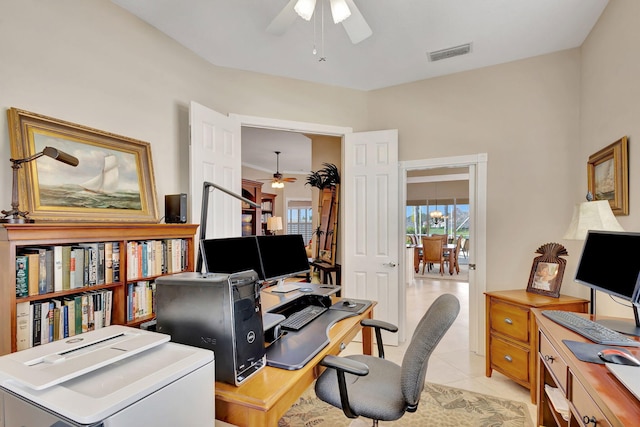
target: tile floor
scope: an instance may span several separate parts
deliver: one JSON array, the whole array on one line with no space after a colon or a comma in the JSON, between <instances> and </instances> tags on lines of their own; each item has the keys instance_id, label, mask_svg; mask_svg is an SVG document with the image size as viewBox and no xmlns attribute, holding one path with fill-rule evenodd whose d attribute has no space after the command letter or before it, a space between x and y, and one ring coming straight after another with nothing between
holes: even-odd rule
<instances>
[{"instance_id":1,"label":"tile floor","mask_svg":"<svg viewBox=\"0 0 640 427\"><path fill-rule=\"evenodd\" d=\"M437 280L422 278L415 278L412 284L407 287L407 337L410 337L419 320L435 298L443 293L452 293L460 299L461 309L459 316L433 353L430 359L427 374L427 381L519 401L527 403L532 421L535 425L536 415L536 406L531 404L529 390L517 384L501 374L494 371L491 378L485 377L485 357L469 351L469 311L468 306L469 300L468 283L451 280ZM397 347L385 345L385 357L400 364L408 341ZM353 342L349 345L344 353L351 354L361 351L361 344Z\"/></svg>"}]
</instances>

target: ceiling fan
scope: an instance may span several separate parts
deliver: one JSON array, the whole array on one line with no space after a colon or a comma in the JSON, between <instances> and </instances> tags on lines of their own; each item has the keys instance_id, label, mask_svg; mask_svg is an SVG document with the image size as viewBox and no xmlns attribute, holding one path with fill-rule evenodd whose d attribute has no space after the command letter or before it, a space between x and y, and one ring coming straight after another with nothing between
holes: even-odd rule
<instances>
[{"instance_id":1,"label":"ceiling fan","mask_svg":"<svg viewBox=\"0 0 640 427\"><path fill-rule=\"evenodd\" d=\"M353 44L357 44L364 40L372 35L372 31L357 7L353 0L329 0L331 7L331 11L334 23L342 23L343 26ZM293 24L298 16L308 21L310 20L316 8L316 0L290 0L287 4L273 20L267 28L267 32L276 35L283 35ZM322 2L327 0L319 0Z\"/></svg>"},{"instance_id":2,"label":"ceiling fan","mask_svg":"<svg viewBox=\"0 0 640 427\"><path fill-rule=\"evenodd\" d=\"M273 175L271 186L273 188L283 188L285 182L293 183L298 179L294 177L284 178L283 176L279 171L279 157L280 151L275 151L276 157L276 171ZM260 179L263 180L270 180L268 179Z\"/></svg>"}]
</instances>

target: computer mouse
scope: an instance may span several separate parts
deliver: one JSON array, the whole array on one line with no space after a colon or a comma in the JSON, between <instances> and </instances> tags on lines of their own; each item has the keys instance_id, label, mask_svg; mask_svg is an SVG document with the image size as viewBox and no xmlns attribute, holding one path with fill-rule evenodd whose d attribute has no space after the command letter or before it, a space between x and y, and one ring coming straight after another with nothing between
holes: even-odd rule
<instances>
[{"instance_id":1,"label":"computer mouse","mask_svg":"<svg viewBox=\"0 0 640 427\"><path fill-rule=\"evenodd\" d=\"M313 290L312 288L304 287L299 289L301 290L299 291L306 292L312 292Z\"/></svg>"},{"instance_id":2,"label":"computer mouse","mask_svg":"<svg viewBox=\"0 0 640 427\"><path fill-rule=\"evenodd\" d=\"M343 305L343 306L351 308L356 307L356 303L352 302L354 301L344 300Z\"/></svg>"},{"instance_id":3,"label":"computer mouse","mask_svg":"<svg viewBox=\"0 0 640 427\"><path fill-rule=\"evenodd\" d=\"M640 366L640 362L637 358L630 354L617 349L604 349L597 353L599 357L606 362L618 364L636 366Z\"/></svg>"}]
</instances>

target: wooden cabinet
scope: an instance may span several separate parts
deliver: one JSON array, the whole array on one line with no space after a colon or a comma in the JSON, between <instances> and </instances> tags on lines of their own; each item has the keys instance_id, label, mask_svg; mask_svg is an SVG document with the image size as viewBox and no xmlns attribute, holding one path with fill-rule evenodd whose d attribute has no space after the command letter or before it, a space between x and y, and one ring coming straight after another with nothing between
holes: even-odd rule
<instances>
[{"instance_id":1,"label":"wooden cabinet","mask_svg":"<svg viewBox=\"0 0 640 427\"><path fill-rule=\"evenodd\" d=\"M274 215L275 205L275 201L276 195L262 192L263 183L246 179L242 179L242 196L259 204L260 208L254 208L247 204L243 203L242 210L242 236L259 235L264 235L269 234L266 229L268 217Z\"/></svg>"},{"instance_id":2,"label":"wooden cabinet","mask_svg":"<svg viewBox=\"0 0 640 427\"><path fill-rule=\"evenodd\" d=\"M261 218L261 226L263 235L270 235L273 233L267 229L267 222L268 218L275 215L275 200L276 196L275 194L265 193L263 191L261 198L261 209L262 213Z\"/></svg>"},{"instance_id":3,"label":"wooden cabinet","mask_svg":"<svg viewBox=\"0 0 640 427\"><path fill-rule=\"evenodd\" d=\"M525 290L492 291L486 293L486 376L491 377L493 369L500 372L519 384L530 389L532 403L536 403L537 356L537 328L535 320L530 311L532 307L580 312L586 312L588 308L588 300L562 295L558 298L530 293Z\"/></svg>"},{"instance_id":4,"label":"wooden cabinet","mask_svg":"<svg viewBox=\"0 0 640 427\"><path fill-rule=\"evenodd\" d=\"M537 392L538 408L536 425L551 427L588 426L590 427L635 426L640 418L640 401L613 376L603 364L584 362L578 359L566 345L565 340L591 343L587 339L567 329L545 317L538 308L531 310L538 324L538 341L537 362L539 367ZM640 357L640 349L627 347L636 357ZM561 413L556 409L562 406L568 407L568 411Z\"/></svg>"},{"instance_id":5,"label":"wooden cabinet","mask_svg":"<svg viewBox=\"0 0 640 427\"><path fill-rule=\"evenodd\" d=\"M88 292L106 290L111 291L111 324L135 326L154 317L153 313L131 321L127 320L130 310L128 309L129 293L133 285L141 281L152 282L155 277L164 274L148 267L147 269L136 268L142 261L134 266L132 259L127 253L127 249L149 242L164 242L181 247L180 260L180 270L185 271L193 271L194 257L194 236L198 225L184 224L132 224L110 223L35 223L33 224L3 224L0 228L0 356L17 350L17 306L34 305L39 302L70 297ZM65 246L90 243L108 243L119 251L119 280L113 282L20 297L16 297L16 256L26 247ZM168 272L173 273L177 268L175 262Z\"/></svg>"}]
</instances>

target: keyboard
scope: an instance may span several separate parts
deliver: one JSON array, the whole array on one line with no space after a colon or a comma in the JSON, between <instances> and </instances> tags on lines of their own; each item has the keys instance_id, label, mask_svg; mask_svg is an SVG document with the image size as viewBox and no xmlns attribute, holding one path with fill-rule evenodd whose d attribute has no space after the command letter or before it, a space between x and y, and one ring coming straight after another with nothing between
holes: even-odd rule
<instances>
[{"instance_id":1,"label":"keyboard","mask_svg":"<svg viewBox=\"0 0 640 427\"><path fill-rule=\"evenodd\" d=\"M282 328L296 331L299 330L326 311L328 309L324 307L310 305L301 310L290 315L290 316L280 323L280 325Z\"/></svg>"},{"instance_id":2,"label":"keyboard","mask_svg":"<svg viewBox=\"0 0 640 427\"><path fill-rule=\"evenodd\" d=\"M553 321L571 330L596 343L601 345L624 346L631 346L640 347L640 342L634 340L624 335L579 315L573 312L562 311L558 310L543 310L542 314Z\"/></svg>"}]
</instances>

